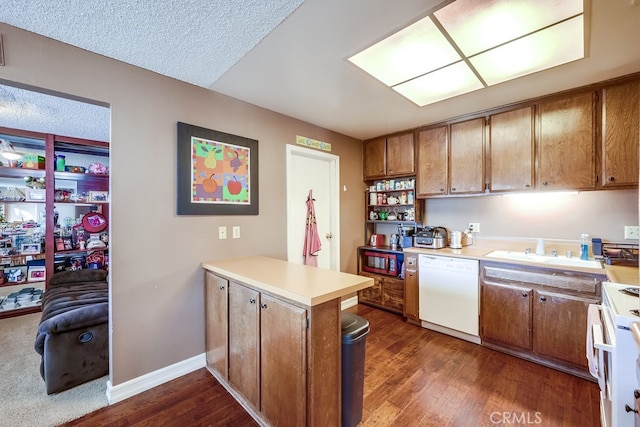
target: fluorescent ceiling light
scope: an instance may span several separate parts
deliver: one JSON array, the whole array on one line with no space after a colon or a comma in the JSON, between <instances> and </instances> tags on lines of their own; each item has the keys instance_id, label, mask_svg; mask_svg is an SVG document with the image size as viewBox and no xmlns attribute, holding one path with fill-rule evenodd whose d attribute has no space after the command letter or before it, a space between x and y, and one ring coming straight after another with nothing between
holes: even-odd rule
<instances>
[{"instance_id":1,"label":"fluorescent ceiling light","mask_svg":"<svg viewBox=\"0 0 640 427\"><path fill-rule=\"evenodd\" d=\"M460 56L440 31L434 24L430 17L426 17L376 44L353 56L349 60L379 80L389 86L395 85L450 64L460 60Z\"/></svg>"},{"instance_id":2,"label":"fluorescent ceiling light","mask_svg":"<svg viewBox=\"0 0 640 427\"><path fill-rule=\"evenodd\" d=\"M446 99L483 88L483 84L465 63L461 61L460 62L430 73L424 75L392 88L418 105L424 105Z\"/></svg>"},{"instance_id":3,"label":"fluorescent ceiling light","mask_svg":"<svg viewBox=\"0 0 640 427\"><path fill-rule=\"evenodd\" d=\"M435 12L434 15L466 56L471 56L552 25L571 17L583 14L583 0L485 0L481 1L473 0L458 0Z\"/></svg>"},{"instance_id":4,"label":"fluorescent ceiling light","mask_svg":"<svg viewBox=\"0 0 640 427\"><path fill-rule=\"evenodd\" d=\"M459 0L447 5L374 45L353 56L349 60L388 86L420 106L425 105L583 58L585 53L583 0L487 0L480 2L476 0Z\"/></svg>"},{"instance_id":5,"label":"fluorescent ceiling light","mask_svg":"<svg viewBox=\"0 0 640 427\"><path fill-rule=\"evenodd\" d=\"M579 16L560 23L544 30L506 44L473 57L469 60L489 86L580 59L584 58L583 25L583 18Z\"/></svg>"}]
</instances>

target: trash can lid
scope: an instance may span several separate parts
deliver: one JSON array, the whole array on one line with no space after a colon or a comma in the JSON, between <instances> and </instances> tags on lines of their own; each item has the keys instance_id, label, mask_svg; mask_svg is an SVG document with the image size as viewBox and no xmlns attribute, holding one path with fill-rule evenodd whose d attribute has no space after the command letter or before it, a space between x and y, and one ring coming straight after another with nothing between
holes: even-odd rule
<instances>
[{"instance_id":1,"label":"trash can lid","mask_svg":"<svg viewBox=\"0 0 640 427\"><path fill-rule=\"evenodd\" d=\"M369 322L365 318L348 312L342 311L341 316L342 342L347 343L357 340L365 335L367 335L370 329L369 326Z\"/></svg>"}]
</instances>

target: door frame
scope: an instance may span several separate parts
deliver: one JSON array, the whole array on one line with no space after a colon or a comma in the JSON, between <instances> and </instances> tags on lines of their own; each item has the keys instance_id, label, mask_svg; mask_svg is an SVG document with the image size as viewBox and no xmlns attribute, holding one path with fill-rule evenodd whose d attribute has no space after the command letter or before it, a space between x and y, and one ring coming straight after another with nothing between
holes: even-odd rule
<instances>
[{"instance_id":1,"label":"door frame","mask_svg":"<svg viewBox=\"0 0 640 427\"><path fill-rule=\"evenodd\" d=\"M293 183L292 164L297 156L315 160L329 163L330 173L327 180L330 193L330 230L332 236L329 240L330 244L330 269L336 271L340 271L340 202L339 179L339 156L308 148L298 146L290 144L286 144L286 186L287 226L287 259L291 259L294 244L292 234L289 229L290 222L288 219L291 203L295 203L291 196Z\"/></svg>"}]
</instances>

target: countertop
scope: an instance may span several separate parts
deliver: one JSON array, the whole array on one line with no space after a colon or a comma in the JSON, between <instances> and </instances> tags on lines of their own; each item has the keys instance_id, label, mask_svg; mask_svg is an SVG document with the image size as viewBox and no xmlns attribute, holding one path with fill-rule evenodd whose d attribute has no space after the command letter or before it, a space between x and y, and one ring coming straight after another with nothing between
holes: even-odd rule
<instances>
[{"instance_id":1,"label":"countertop","mask_svg":"<svg viewBox=\"0 0 640 427\"><path fill-rule=\"evenodd\" d=\"M614 265L604 265L604 269L585 268L581 267L552 265L527 262L486 257L487 254L496 250L496 247L487 247L476 245L471 245L459 249L443 248L439 249L417 248L418 247L405 248L403 252L413 253L476 259L483 261L502 262L513 264L517 264L541 266L565 270L580 271L591 273L602 273L606 275L608 281L624 284L635 285L640 285L640 279L638 267Z\"/></svg>"},{"instance_id":2,"label":"countertop","mask_svg":"<svg viewBox=\"0 0 640 427\"><path fill-rule=\"evenodd\" d=\"M259 290L268 292L308 306L314 306L358 291L373 285L373 279L362 276L298 264L272 258L259 256L213 261L203 261L202 267L213 272L237 281L254 287Z\"/></svg>"}]
</instances>

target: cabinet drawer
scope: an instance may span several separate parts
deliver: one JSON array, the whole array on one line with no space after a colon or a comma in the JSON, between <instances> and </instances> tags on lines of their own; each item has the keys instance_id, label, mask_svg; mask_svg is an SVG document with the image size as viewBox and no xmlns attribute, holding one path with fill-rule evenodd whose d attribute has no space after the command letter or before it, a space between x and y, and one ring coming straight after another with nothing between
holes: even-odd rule
<instances>
[{"instance_id":1,"label":"cabinet drawer","mask_svg":"<svg viewBox=\"0 0 640 427\"><path fill-rule=\"evenodd\" d=\"M573 271L558 270L540 267L534 267L515 264L506 264L483 262L481 264L481 273L482 277L496 282L509 283L516 282L555 288L584 293L599 295L601 281L605 280L605 276Z\"/></svg>"}]
</instances>

